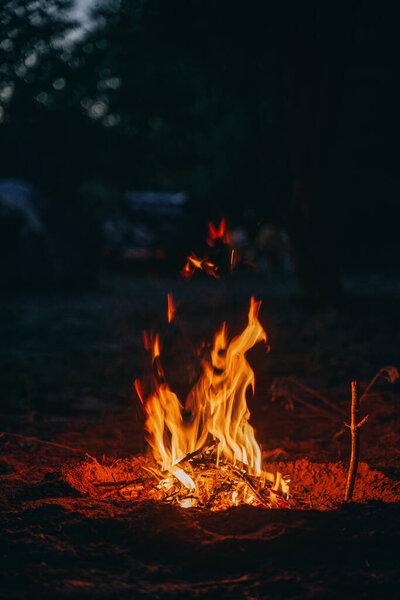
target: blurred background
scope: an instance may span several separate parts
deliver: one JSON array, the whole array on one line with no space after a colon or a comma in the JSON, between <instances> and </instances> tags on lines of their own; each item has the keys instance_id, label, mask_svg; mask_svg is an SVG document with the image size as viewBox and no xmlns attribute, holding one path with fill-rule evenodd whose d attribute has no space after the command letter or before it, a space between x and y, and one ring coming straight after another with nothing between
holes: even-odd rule
<instances>
[{"instance_id":1,"label":"blurred background","mask_svg":"<svg viewBox=\"0 0 400 600\"><path fill-rule=\"evenodd\" d=\"M1 598L298 598L399 598L398 507L400 428L400 382L393 383L399 364L400 301L399 168L399 22L394 2L355 0L0 0L0 506L5 508L0 534ZM229 341L246 327L250 296L262 301L259 319L268 336L268 346L259 344L246 355L256 377L255 395L246 394L251 420L266 460L296 461L296 477L312 509L336 504L350 450L350 436L343 424L350 409L350 382L357 380L363 393L376 373L383 373L361 409L369 418L362 430L357 498L383 500L334 511L295 511L285 526L284 512L235 510L225 516L174 513L168 508L98 501L81 497L64 478L87 453L105 463L150 451L143 432L145 414L133 382L139 378L147 395L161 364L167 382L184 406L203 371L211 371L211 342L225 320ZM160 335L161 359L142 347L153 331ZM187 257L193 250L199 258L208 257L218 268L195 269ZM177 316L169 323L167 294L172 294ZM179 275L186 265L191 282Z\"/></svg>"},{"instance_id":2,"label":"blurred background","mask_svg":"<svg viewBox=\"0 0 400 600\"><path fill-rule=\"evenodd\" d=\"M204 240L207 220L227 219L236 244L264 276L295 277L302 295L317 301L341 297L341 273L397 271L400 240L397 217L399 181L398 148L397 22L388 5L377 10L374 2L319 3L206 0L4 0L0 7L0 268L2 289L95 285L102 271L176 271L183 266L184 256Z\"/></svg>"}]
</instances>

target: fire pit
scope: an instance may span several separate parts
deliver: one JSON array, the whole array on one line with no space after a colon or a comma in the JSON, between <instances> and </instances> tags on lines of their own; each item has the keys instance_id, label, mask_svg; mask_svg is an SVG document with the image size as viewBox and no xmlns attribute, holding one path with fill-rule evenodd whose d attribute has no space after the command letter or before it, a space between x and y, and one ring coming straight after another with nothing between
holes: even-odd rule
<instances>
[{"instance_id":1,"label":"fire pit","mask_svg":"<svg viewBox=\"0 0 400 600\"><path fill-rule=\"evenodd\" d=\"M261 450L255 438L255 432L249 422L250 414L246 399L247 390L254 389L255 380L254 373L245 356L247 351L260 342L266 342L267 336L258 319L260 303L251 298L247 325L242 333L228 342L225 322L215 336L212 348L202 359L202 374L183 404L171 389L165 379L162 366L159 335L152 336L150 347L153 367L153 391L148 397L144 398L140 382L136 380L136 388L146 413L146 428L156 467L146 466L146 470L156 481L154 495L161 500L176 503L183 507L198 506L218 510L244 503L265 506L288 506L289 489L286 481L280 476L263 471L261 461Z\"/></svg>"},{"instance_id":2,"label":"fire pit","mask_svg":"<svg viewBox=\"0 0 400 600\"><path fill-rule=\"evenodd\" d=\"M145 398L142 384L136 379L135 386L146 413L145 428L153 456L141 456L112 466L100 465L97 461L86 463L85 478L91 480L91 487L105 495L118 493L119 497L131 501L155 500L179 505L183 508L196 507L217 511L242 504L266 507L291 507L288 482L279 472L274 474L263 469L261 448L256 440L254 430L249 422L250 414L246 399L247 392L254 391L255 380L254 373L246 358L246 352L259 342L266 342L267 336L257 317L261 303L251 298L248 316L248 322L243 332L229 341L225 322L215 336L213 346L202 358L202 373L183 404L166 382L162 365L159 335L146 336L146 346L151 353L152 365L152 392ZM172 300L170 295L168 316L170 321Z\"/></svg>"}]
</instances>

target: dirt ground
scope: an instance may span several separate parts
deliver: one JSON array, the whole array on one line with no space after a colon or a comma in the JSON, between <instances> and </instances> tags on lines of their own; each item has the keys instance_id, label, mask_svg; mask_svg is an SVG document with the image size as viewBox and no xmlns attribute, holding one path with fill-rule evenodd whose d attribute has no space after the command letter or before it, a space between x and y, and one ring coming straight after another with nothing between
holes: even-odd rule
<instances>
[{"instance_id":1,"label":"dirt ground","mask_svg":"<svg viewBox=\"0 0 400 600\"><path fill-rule=\"evenodd\" d=\"M400 385L381 378L363 403L362 415L370 415L361 432L361 461L352 504L342 504L351 438L343 422L349 419L350 381L358 378L362 390L382 366L399 366L398 335L400 328L400 277L363 275L346 279L347 298L341 307L314 310L297 301L293 284L254 276L216 282L200 277L190 283L166 277L107 278L96 292L10 295L0 299L1 376L0 493L2 520L0 535L1 577L0 596L8 599L33 597L52 598L222 598L270 599L398 598L400 581ZM220 513L145 502L137 506L123 499L98 499L82 494L66 475L89 455L100 461L123 460L148 450L143 438L143 417L132 382L147 370L142 341L142 330L158 329L164 342L165 369L175 389L185 395L196 375L195 346L202 338L208 339L219 324L227 319L232 333L244 326L250 295L263 300L260 319L267 332L270 352L258 345L248 355L256 376L256 395L249 402L254 427L269 469L288 473L299 504L291 510L238 507ZM172 328L166 324L167 291L173 293L178 304L178 323Z\"/></svg>"}]
</instances>

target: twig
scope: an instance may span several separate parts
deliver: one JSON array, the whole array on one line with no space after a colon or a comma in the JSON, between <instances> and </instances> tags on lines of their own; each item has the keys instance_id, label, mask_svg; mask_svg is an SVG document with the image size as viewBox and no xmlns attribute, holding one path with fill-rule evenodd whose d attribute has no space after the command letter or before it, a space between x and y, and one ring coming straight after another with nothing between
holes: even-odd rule
<instances>
[{"instance_id":1,"label":"twig","mask_svg":"<svg viewBox=\"0 0 400 600\"><path fill-rule=\"evenodd\" d=\"M363 420L359 422L360 410L360 402L358 386L358 381L352 381L351 386L352 395L351 412L351 423L349 427L351 432L351 440L352 444L351 449L351 456L347 480L345 495L345 502L351 502L357 472L359 457L359 448L360 442L359 438L361 426L364 424L368 417L367 415Z\"/></svg>"},{"instance_id":2,"label":"twig","mask_svg":"<svg viewBox=\"0 0 400 600\"><path fill-rule=\"evenodd\" d=\"M206 506L209 507L213 504L212 503L218 495L226 490L230 489L232 486L232 484L228 482L224 482L224 483L213 491L209 497Z\"/></svg>"},{"instance_id":3,"label":"twig","mask_svg":"<svg viewBox=\"0 0 400 600\"><path fill-rule=\"evenodd\" d=\"M210 450L214 448L217 444L217 440L213 440L209 445L203 446L197 450L190 453L189 453L175 464L175 466L177 466L192 459L198 455L202 453L205 453Z\"/></svg>"},{"instance_id":4,"label":"twig","mask_svg":"<svg viewBox=\"0 0 400 600\"><path fill-rule=\"evenodd\" d=\"M93 484L97 487L116 488L122 489L137 482L138 481L142 480L141 476L136 478L131 480L107 482L102 482L95 483Z\"/></svg>"},{"instance_id":5,"label":"twig","mask_svg":"<svg viewBox=\"0 0 400 600\"><path fill-rule=\"evenodd\" d=\"M82 452L86 453L86 450L81 448L74 448L64 445L40 439L35 437L22 435L17 433L7 432L0 432L0 437L6 436L17 437L17 438L42 444L49 445L60 448L65 449L76 452Z\"/></svg>"},{"instance_id":6,"label":"twig","mask_svg":"<svg viewBox=\"0 0 400 600\"><path fill-rule=\"evenodd\" d=\"M342 410L335 404L328 399L324 395L303 383L297 380L292 377L286 377L287 381L293 383L320 400L327 406L331 409L342 414Z\"/></svg>"},{"instance_id":7,"label":"twig","mask_svg":"<svg viewBox=\"0 0 400 600\"><path fill-rule=\"evenodd\" d=\"M238 469L233 467L232 471L236 476L244 481L253 492L256 496L260 502L265 508L269 508L269 505L266 498L263 495L255 486L249 477L244 473Z\"/></svg>"},{"instance_id":8,"label":"twig","mask_svg":"<svg viewBox=\"0 0 400 600\"><path fill-rule=\"evenodd\" d=\"M213 449L217 444L217 440L213 440L209 445L203 446L197 450L187 454L181 459L173 465L171 466L177 466L181 465L181 464L191 460L201 454L204 454ZM169 474L170 472L168 468L160 472L162 475Z\"/></svg>"},{"instance_id":9,"label":"twig","mask_svg":"<svg viewBox=\"0 0 400 600\"><path fill-rule=\"evenodd\" d=\"M141 481L142 479L141 477L137 477L136 479L125 482L119 487L117 488L119 492L120 491L128 487L131 485L132 485L138 481Z\"/></svg>"},{"instance_id":10,"label":"twig","mask_svg":"<svg viewBox=\"0 0 400 600\"><path fill-rule=\"evenodd\" d=\"M360 399L360 404L365 400L371 389L375 383L379 378L381 376L385 373L387 374L387 378L390 383L394 383L399 377L399 373L397 368L389 365L381 368L373 378L367 386Z\"/></svg>"},{"instance_id":11,"label":"twig","mask_svg":"<svg viewBox=\"0 0 400 600\"><path fill-rule=\"evenodd\" d=\"M292 394L292 398L299 403L320 415L324 416L322 417L327 417L327 416L336 420L337 417L334 416L330 410L329 410L324 407L316 406L294 394Z\"/></svg>"},{"instance_id":12,"label":"twig","mask_svg":"<svg viewBox=\"0 0 400 600\"><path fill-rule=\"evenodd\" d=\"M269 508L269 505L267 500L262 493L258 490L257 489L251 480L246 474L242 473L239 475L247 484L260 501L264 507Z\"/></svg>"}]
</instances>

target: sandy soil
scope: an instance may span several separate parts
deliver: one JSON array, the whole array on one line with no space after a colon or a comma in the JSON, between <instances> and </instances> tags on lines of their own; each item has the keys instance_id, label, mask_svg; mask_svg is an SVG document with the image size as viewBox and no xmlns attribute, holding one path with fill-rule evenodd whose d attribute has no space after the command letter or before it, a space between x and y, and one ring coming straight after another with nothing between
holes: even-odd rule
<instances>
[{"instance_id":1,"label":"sandy soil","mask_svg":"<svg viewBox=\"0 0 400 600\"><path fill-rule=\"evenodd\" d=\"M24 295L0 300L1 370L2 398L0 464L2 524L0 545L2 572L1 598L24 598L36 594L43 598L316 598L397 598L400 581L399 543L400 539L400 451L399 384L380 380L361 408L369 417L361 433L361 462L352 505L342 505L349 449L349 435L342 423L348 419L351 380L357 378L364 387L382 365L398 364L399 299L400 283L396 278L368 277L350 278L348 299L342 307L314 311L296 302L289 284L250 278L216 284L199 278L188 286L178 280L140 279L107 281L99 291L83 294ZM220 322L227 318L233 332L244 324L250 294L264 300L260 318L269 335L270 353L258 346L248 355L256 374L256 396L250 402L252 419L269 468L291 474L291 489L303 499L293 510L270 510L244 506L217 513L150 503L135 505L122 499L99 499L81 493L64 475L89 455L100 461L124 459L147 450L142 433L143 419L132 384L145 371L146 361L141 342L142 331L155 325L166 341L165 366L175 387L184 395L196 375L197 367L189 341L208 337ZM179 304L180 322L172 332L165 324L166 293L172 290ZM322 394L333 404L333 408L304 389L304 384Z\"/></svg>"}]
</instances>

